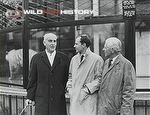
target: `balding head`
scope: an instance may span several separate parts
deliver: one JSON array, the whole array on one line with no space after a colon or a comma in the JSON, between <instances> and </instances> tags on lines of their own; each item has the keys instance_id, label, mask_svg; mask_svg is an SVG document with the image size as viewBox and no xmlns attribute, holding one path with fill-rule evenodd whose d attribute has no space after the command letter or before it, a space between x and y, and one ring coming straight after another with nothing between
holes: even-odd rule
<instances>
[{"instance_id":1,"label":"balding head","mask_svg":"<svg viewBox=\"0 0 150 115\"><path fill-rule=\"evenodd\" d=\"M105 57L111 58L110 57L112 58L117 55L118 55L118 54L121 50L122 45L120 40L118 38L114 37L109 37L111 38L106 39L105 44L103 49L105 54Z\"/></svg>"},{"instance_id":2,"label":"balding head","mask_svg":"<svg viewBox=\"0 0 150 115\"><path fill-rule=\"evenodd\" d=\"M44 41L49 38L55 39L56 41L57 37L55 34L51 33L48 33L44 35Z\"/></svg>"},{"instance_id":3,"label":"balding head","mask_svg":"<svg viewBox=\"0 0 150 115\"><path fill-rule=\"evenodd\" d=\"M105 42L106 47L109 48L114 49L112 50L119 52L117 51L121 51L122 44L120 40L118 38L114 37L109 37L111 38L108 38Z\"/></svg>"},{"instance_id":4,"label":"balding head","mask_svg":"<svg viewBox=\"0 0 150 115\"><path fill-rule=\"evenodd\" d=\"M57 36L55 34L51 33L48 33L44 35L44 38L43 43L46 48L46 50L50 53L54 52L56 48L57 42Z\"/></svg>"}]
</instances>

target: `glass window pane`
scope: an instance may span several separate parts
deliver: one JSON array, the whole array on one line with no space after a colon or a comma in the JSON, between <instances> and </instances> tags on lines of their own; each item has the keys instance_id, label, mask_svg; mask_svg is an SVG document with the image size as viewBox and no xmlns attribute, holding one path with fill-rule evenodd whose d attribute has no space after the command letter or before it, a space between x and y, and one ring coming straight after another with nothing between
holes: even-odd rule
<instances>
[{"instance_id":1,"label":"glass window pane","mask_svg":"<svg viewBox=\"0 0 150 115\"><path fill-rule=\"evenodd\" d=\"M136 45L136 73L137 78L136 80L137 84L136 82L137 89L149 89L150 83L149 85L150 81L150 25L149 20L145 21L147 20L141 20L143 21L138 21L135 23L136 31L135 35Z\"/></svg>"},{"instance_id":2,"label":"glass window pane","mask_svg":"<svg viewBox=\"0 0 150 115\"><path fill-rule=\"evenodd\" d=\"M136 32L136 75L139 76L150 76L150 31L144 31L140 32Z\"/></svg>"},{"instance_id":3,"label":"glass window pane","mask_svg":"<svg viewBox=\"0 0 150 115\"><path fill-rule=\"evenodd\" d=\"M23 66L23 61L22 44L22 32L20 31L16 31L14 32L10 32L2 35L2 38L0 42L1 43L0 46L1 47L0 50L1 54L0 59L0 81L3 82L18 84L22 85L23 84L22 80L23 82L23 76L22 72Z\"/></svg>"},{"instance_id":4,"label":"glass window pane","mask_svg":"<svg viewBox=\"0 0 150 115\"><path fill-rule=\"evenodd\" d=\"M73 47L74 45L74 40L75 36L74 31L74 27L66 26L68 27L59 27L55 28L41 29L32 29L30 32L30 36L31 36L29 40L29 50L30 48L29 52L30 54L28 55L31 56L31 57L29 57L29 61L32 56L33 51L34 52L39 52L45 50L45 48L43 44L43 36L47 33L52 33L56 34L58 38L57 41L57 49L68 55L69 58L71 59L71 58L74 54L75 52Z\"/></svg>"},{"instance_id":5,"label":"glass window pane","mask_svg":"<svg viewBox=\"0 0 150 115\"><path fill-rule=\"evenodd\" d=\"M108 16L109 15L117 15L122 14L122 1L124 0L100 0L100 15Z\"/></svg>"},{"instance_id":6,"label":"glass window pane","mask_svg":"<svg viewBox=\"0 0 150 115\"><path fill-rule=\"evenodd\" d=\"M114 36L119 38L122 42L122 51L123 55L125 54L124 49L125 51L124 38L125 40L124 35L124 23L112 23L108 24L104 24L90 25L84 25L79 27L75 27L77 28L77 31L76 36L80 34L81 34L85 33L90 35L91 37L92 44L91 49L91 50L100 55L105 59L104 54L102 50L103 49L105 40L110 37Z\"/></svg>"}]
</instances>

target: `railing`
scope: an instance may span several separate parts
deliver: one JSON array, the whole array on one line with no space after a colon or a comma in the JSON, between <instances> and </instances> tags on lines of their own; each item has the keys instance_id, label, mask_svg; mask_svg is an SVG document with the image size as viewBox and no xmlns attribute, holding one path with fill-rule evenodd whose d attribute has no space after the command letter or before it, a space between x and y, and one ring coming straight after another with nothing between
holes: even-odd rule
<instances>
[{"instance_id":1,"label":"railing","mask_svg":"<svg viewBox=\"0 0 150 115\"><path fill-rule=\"evenodd\" d=\"M150 92L136 92L134 104L134 115L150 115Z\"/></svg>"},{"instance_id":2,"label":"railing","mask_svg":"<svg viewBox=\"0 0 150 115\"><path fill-rule=\"evenodd\" d=\"M25 89L21 89L9 87L6 87L0 86L0 115L19 115L19 114L24 107L25 107L26 91ZM150 92L136 92L134 106L134 115L150 115ZM25 111L21 114L24 115L34 115L34 107L27 107ZM70 99L67 99L67 109L69 106L68 100ZM68 112L68 109L67 110Z\"/></svg>"},{"instance_id":3,"label":"railing","mask_svg":"<svg viewBox=\"0 0 150 115\"><path fill-rule=\"evenodd\" d=\"M26 92L26 90L25 89L21 89L8 87L4 87L0 86L0 115L19 115L25 106ZM34 108L30 107L27 107L25 111L21 114L24 115L34 115Z\"/></svg>"}]
</instances>

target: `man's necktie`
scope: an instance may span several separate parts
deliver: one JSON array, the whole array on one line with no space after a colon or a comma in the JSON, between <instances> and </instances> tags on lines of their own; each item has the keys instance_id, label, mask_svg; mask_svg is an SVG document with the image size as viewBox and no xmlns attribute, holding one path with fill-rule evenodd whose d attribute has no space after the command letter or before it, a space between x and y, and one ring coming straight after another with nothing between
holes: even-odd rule
<instances>
[{"instance_id":1,"label":"man's necktie","mask_svg":"<svg viewBox=\"0 0 150 115\"><path fill-rule=\"evenodd\" d=\"M82 55L80 61L81 63L82 59L83 61L84 55Z\"/></svg>"},{"instance_id":2,"label":"man's necktie","mask_svg":"<svg viewBox=\"0 0 150 115\"><path fill-rule=\"evenodd\" d=\"M111 59L109 59L108 68L110 67L113 60Z\"/></svg>"}]
</instances>

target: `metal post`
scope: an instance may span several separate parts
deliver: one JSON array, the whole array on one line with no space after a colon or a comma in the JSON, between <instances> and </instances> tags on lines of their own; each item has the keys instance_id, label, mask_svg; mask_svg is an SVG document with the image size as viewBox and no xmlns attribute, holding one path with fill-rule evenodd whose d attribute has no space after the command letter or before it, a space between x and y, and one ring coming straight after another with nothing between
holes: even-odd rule
<instances>
[{"instance_id":1,"label":"metal post","mask_svg":"<svg viewBox=\"0 0 150 115\"><path fill-rule=\"evenodd\" d=\"M2 105L3 107L2 109L3 109L4 111L4 115L6 115L6 113L5 109L4 110L3 108L5 108L5 99L5 95L3 95L3 101Z\"/></svg>"},{"instance_id":2,"label":"metal post","mask_svg":"<svg viewBox=\"0 0 150 115\"><path fill-rule=\"evenodd\" d=\"M135 114L136 110L136 100L134 100L134 106L133 104L134 110L134 115L137 115Z\"/></svg>"},{"instance_id":3,"label":"metal post","mask_svg":"<svg viewBox=\"0 0 150 115\"><path fill-rule=\"evenodd\" d=\"M18 115L18 97L16 95L16 115Z\"/></svg>"},{"instance_id":4,"label":"metal post","mask_svg":"<svg viewBox=\"0 0 150 115\"><path fill-rule=\"evenodd\" d=\"M135 56L135 21L133 20L125 20L125 57L130 60L134 67L136 67L136 66L135 59L136 61Z\"/></svg>"},{"instance_id":5,"label":"metal post","mask_svg":"<svg viewBox=\"0 0 150 115\"><path fill-rule=\"evenodd\" d=\"M9 115L12 115L12 109L11 104L12 106L11 99L11 95L9 95Z\"/></svg>"},{"instance_id":6,"label":"metal post","mask_svg":"<svg viewBox=\"0 0 150 115\"><path fill-rule=\"evenodd\" d=\"M25 104L24 106L25 102L24 99L25 99L23 95L23 108L25 108ZM24 115L24 111L23 110L23 115Z\"/></svg>"},{"instance_id":7,"label":"metal post","mask_svg":"<svg viewBox=\"0 0 150 115\"><path fill-rule=\"evenodd\" d=\"M147 106L148 108L147 100L145 100L145 115L147 115Z\"/></svg>"},{"instance_id":8,"label":"metal post","mask_svg":"<svg viewBox=\"0 0 150 115\"><path fill-rule=\"evenodd\" d=\"M32 107L34 106L30 106L30 115L32 115Z\"/></svg>"},{"instance_id":9,"label":"metal post","mask_svg":"<svg viewBox=\"0 0 150 115\"><path fill-rule=\"evenodd\" d=\"M25 15L25 18L23 24L23 35L22 33L23 37L22 35L23 41L22 39L23 43L22 42L23 45L23 85L25 89L27 86L28 80L29 66L29 31L28 26L29 24L28 19L28 15ZM28 9L29 1L30 0L23 0L23 5L25 10L27 10Z\"/></svg>"}]
</instances>

